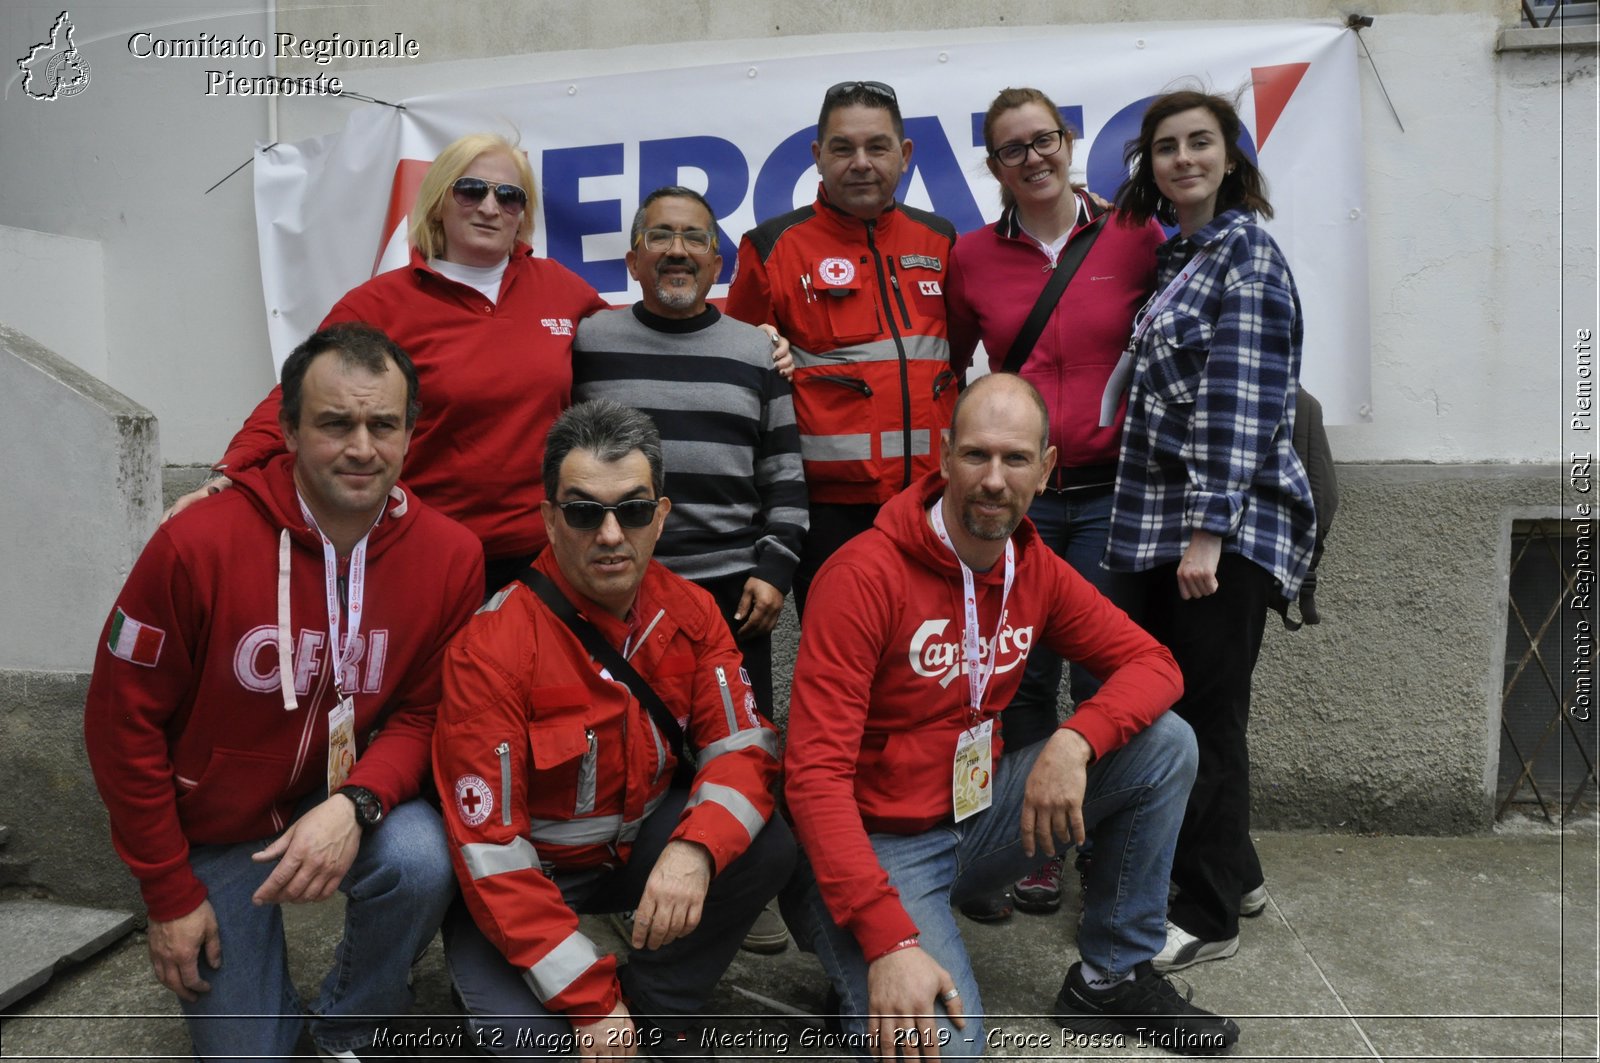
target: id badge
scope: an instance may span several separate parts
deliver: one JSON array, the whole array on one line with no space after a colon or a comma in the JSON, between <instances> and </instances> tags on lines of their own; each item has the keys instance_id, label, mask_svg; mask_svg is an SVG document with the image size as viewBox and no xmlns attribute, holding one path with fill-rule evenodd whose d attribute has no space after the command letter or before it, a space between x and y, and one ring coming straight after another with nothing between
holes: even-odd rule
<instances>
[{"instance_id":1,"label":"id badge","mask_svg":"<svg viewBox=\"0 0 1600 1063\"><path fill-rule=\"evenodd\" d=\"M343 785L355 766L356 754L353 700L346 696L330 711L328 723L327 791L330 795Z\"/></svg>"},{"instance_id":2,"label":"id badge","mask_svg":"<svg viewBox=\"0 0 1600 1063\"><path fill-rule=\"evenodd\" d=\"M990 807L992 803L993 762L992 753L992 732L994 722L991 718L963 731L958 739L953 766L952 788L954 820L959 822Z\"/></svg>"}]
</instances>

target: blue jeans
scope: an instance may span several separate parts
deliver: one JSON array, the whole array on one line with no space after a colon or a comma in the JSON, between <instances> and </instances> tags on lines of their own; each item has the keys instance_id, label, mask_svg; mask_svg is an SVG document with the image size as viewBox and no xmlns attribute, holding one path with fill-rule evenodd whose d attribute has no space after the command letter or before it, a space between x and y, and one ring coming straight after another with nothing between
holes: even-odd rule
<instances>
[{"instance_id":1,"label":"blue jeans","mask_svg":"<svg viewBox=\"0 0 1600 1063\"><path fill-rule=\"evenodd\" d=\"M1064 491L1049 489L1035 499L1028 514L1044 543L1100 591L1106 593L1110 573L1100 566L1111 527L1112 489L1108 486ZM1002 715L1001 723L1006 746L1017 749L1048 737L1058 725L1058 692L1063 670L1061 657L1042 643L1031 647L1019 689ZM1078 664L1070 665L1071 694L1075 704L1081 704L1097 691L1101 682Z\"/></svg>"},{"instance_id":2,"label":"blue jeans","mask_svg":"<svg viewBox=\"0 0 1600 1063\"><path fill-rule=\"evenodd\" d=\"M1190 726L1169 711L1119 750L1096 760L1089 768L1084 807L1085 825L1098 857L1091 863L1084 915L1078 942L1080 955L1110 977L1118 977L1156 954L1165 942L1164 922L1171 860L1198 759ZM946 822L917 835L869 834L870 843L919 933L921 947L952 976L966 1012L966 1028L958 1031L933 1001L928 1002L948 1040L940 1049L941 1058L981 1057L985 1042L983 1002L951 906L998 891L1037 865L1040 858L1023 854L1020 824L1025 785L1044 742L1005 754L997 767L993 807L960 823ZM815 952L841 999L845 1033L863 1039L868 1025L867 963L853 935L832 921L808 864L804 861L781 898L785 919L802 948Z\"/></svg>"},{"instance_id":3,"label":"blue jeans","mask_svg":"<svg viewBox=\"0 0 1600 1063\"><path fill-rule=\"evenodd\" d=\"M366 1047L381 1016L406 1014L413 998L408 984L411 966L432 939L456 890L441 818L424 801L414 799L392 808L380 826L363 837L355 860L339 887L347 896L344 935L311 1012L311 1037L323 1048L336 1051ZM193 1004L181 1002L196 1056L203 1059L245 1055L284 1060L292 1056L306 1014L287 969L282 914L278 905L256 906L250 898L277 865L253 862L250 856L266 846L271 838L233 844L194 846L189 864L206 887L219 925L224 964L212 969L200 954L200 975L213 987ZM301 807L302 814L322 799L320 793Z\"/></svg>"}]
</instances>

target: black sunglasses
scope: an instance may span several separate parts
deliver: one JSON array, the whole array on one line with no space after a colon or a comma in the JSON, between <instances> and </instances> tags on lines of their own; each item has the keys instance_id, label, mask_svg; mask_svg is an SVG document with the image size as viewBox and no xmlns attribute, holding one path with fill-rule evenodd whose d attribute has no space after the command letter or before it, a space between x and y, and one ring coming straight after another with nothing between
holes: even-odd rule
<instances>
[{"instance_id":1,"label":"black sunglasses","mask_svg":"<svg viewBox=\"0 0 1600 1063\"><path fill-rule=\"evenodd\" d=\"M886 83L875 81L864 81L859 80L840 82L830 87L825 94L825 99L829 99L852 92L859 89L884 97L897 104L897 96L894 89Z\"/></svg>"},{"instance_id":2,"label":"black sunglasses","mask_svg":"<svg viewBox=\"0 0 1600 1063\"><path fill-rule=\"evenodd\" d=\"M620 527L637 529L648 526L655 516L660 499L630 499L611 505L607 505L592 501L580 500L557 503L566 524L574 530L590 531L600 528L608 512L615 514Z\"/></svg>"},{"instance_id":3,"label":"black sunglasses","mask_svg":"<svg viewBox=\"0 0 1600 1063\"><path fill-rule=\"evenodd\" d=\"M527 192L519 186L507 183L491 184L483 179L463 175L452 184L451 189L457 203L464 207L474 206L482 202L492 189L499 207L508 214L520 214L527 204Z\"/></svg>"}]
</instances>

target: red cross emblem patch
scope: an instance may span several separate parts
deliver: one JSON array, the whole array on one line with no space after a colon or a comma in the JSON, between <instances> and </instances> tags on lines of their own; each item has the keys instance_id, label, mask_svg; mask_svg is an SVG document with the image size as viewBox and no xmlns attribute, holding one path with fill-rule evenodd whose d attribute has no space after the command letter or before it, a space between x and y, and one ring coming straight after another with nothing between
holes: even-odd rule
<instances>
[{"instance_id":1,"label":"red cross emblem patch","mask_svg":"<svg viewBox=\"0 0 1600 1063\"><path fill-rule=\"evenodd\" d=\"M457 779L454 788L455 797L460 817L466 826L477 826L487 820L494 806L493 794L487 783L482 777L472 774L466 774Z\"/></svg>"},{"instance_id":2,"label":"red cross emblem patch","mask_svg":"<svg viewBox=\"0 0 1600 1063\"><path fill-rule=\"evenodd\" d=\"M822 260L818 267L818 275L826 285L832 287L841 287L849 285L855 279L856 269L855 264L847 259L838 257L831 257Z\"/></svg>"}]
</instances>

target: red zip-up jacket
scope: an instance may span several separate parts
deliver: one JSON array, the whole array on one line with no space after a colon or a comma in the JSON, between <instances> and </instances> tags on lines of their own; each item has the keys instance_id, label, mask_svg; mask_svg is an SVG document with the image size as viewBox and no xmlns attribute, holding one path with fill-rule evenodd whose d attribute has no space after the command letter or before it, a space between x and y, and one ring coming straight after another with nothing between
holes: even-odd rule
<instances>
[{"instance_id":1,"label":"red zip-up jacket","mask_svg":"<svg viewBox=\"0 0 1600 1063\"><path fill-rule=\"evenodd\" d=\"M190 913L207 898L188 861L190 844L233 843L265 838L282 830L303 797L326 786L328 714L337 701L330 664L324 560L320 537L307 527L297 500L289 455L258 469L238 471L234 489L216 494L159 526L119 594L97 653L84 715L89 760L108 811L115 848L139 882L152 920L165 921ZM470 617L482 594L482 553L473 535L397 487L369 537L360 644L343 684L353 694L358 758L347 782L372 790L387 809L416 795L427 774L444 648L450 636ZM297 709L287 711L279 677L279 623L289 626ZM288 617L278 611L280 539L289 537Z\"/></svg>"},{"instance_id":2,"label":"red zip-up jacket","mask_svg":"<svg viewBox=\"0 0 1600 1063\"><path fill-rule=\"evenodd\" d=\"M1133 316L1153 290L1156 266L1155 250L1166 238L1158 223L1128 228L1112 213L1060 299L1019 373L1039 390L1049 410L1050 443L1058 448L1057 466L1064 469L1104 466L1106 485L1112 481L1119 451L1125 399L1111 426L1099 427L1101 399L1109 377L1131 336ZM1053 267L1046 253L1020 228L1013 208L994 223L962 235L955 246L947 293L952 364L964 374L981 339L992 371L1000 370L1017 335L1051 277ZM1089 222L1091 210L1081 191L1079 221L1068 243L1069 248Z\"/></svg>"},{"instance_id":3,"label":"red zip-up jacket","mask_svg":"<svg viewBox=\"0 0 1600 1063\"><path fill-rule=\"evenodd\" d=\"M832 206L820 187L816 203L767 221L744 235L725 309L730 316L752 324L771 323L790 341L795 364L794 401L808 491L813 503L880 504L936 466L939 434L949 423L957 391L946 336L944 286L955 235L949 222L933 214L895 204L869 223Z\"/></svg>"},{"instance_id":4,"label":"red zip-up jacket","mask_svg":"<svg viewBox=\"0 0 1600 1063\"><path fill-rule=\"evenodd\" d=\"M548 431L559 413L571 404L571 348L577 322L607 305L587 282L554 260L533 257L529 246L519 243L510 256L496 303L433 270L414 248L409 266L383 273L350 291L332 308L321 326L361 321L384 331L412 357L424 402L404 465L404 479L428 504L465 525L481 540L486 558L495 559L532 555L548 542L539 510L544 491L538 472ZM230 476L284 451L277 419L282 389L275 386L231 441L217 468Z\"/></svg>"},{"instance_id":5,"label":"red zip-up jacket","mask_svg":"<svg viewBox=\"0 0 1600 1063\"><path fill-rule=\"evenodd\" d=\"M871 848L868 832L911 834L927 830L952 817L951 774L958 735L969 725L968 688L961 649L964 620L962 581L955 555L936 538L926 511L942 495L944 480L934 472L883 506L873 528L847 543L824 565L813 588L794 673L785 761L786 805L832 917L854 934L869 962L917 931ZM989 649L997 663L982 704L982 717L997 717L1019 687L1029 649L1038 640L1105 681L1062 726L1079 731L1099 757L1119 748L1171 706L1182 692L1181 674L1170 654L1041 542L1026 519L1013 535L1017 564L1004 627ZM999 620L1005 567L998 564L977 577L979 631L989 640ZM993 732L996 763L1003 746L997 721Z\"/></svg>"},{"instance_id":6,"label":"red zip-up jacket","mask_svg":"<svg viewBox=\"0 0 1600 1063\"><path fill-rule=\"evenodd\" d=\"M655 808L672 782L676 760L647 710L624 684L603 672L571 630L519 581L495 595L457 637L447 656L434 766L462 894L478 925L550 1009L589 1021L609 1013L619 998L614 958L602 954L578 928L578 917L564 902L551 872L622 866L644 818ZM711 595L651 561L627 624L578 594L563 577L551 550L533 563L632 665L676 716L697 765L689 801L671 838L703 844L719 872L746 849L774 809L771 788L778 770L776 730L757 711L736 647Z\"/></svg>"}]
</instances>

